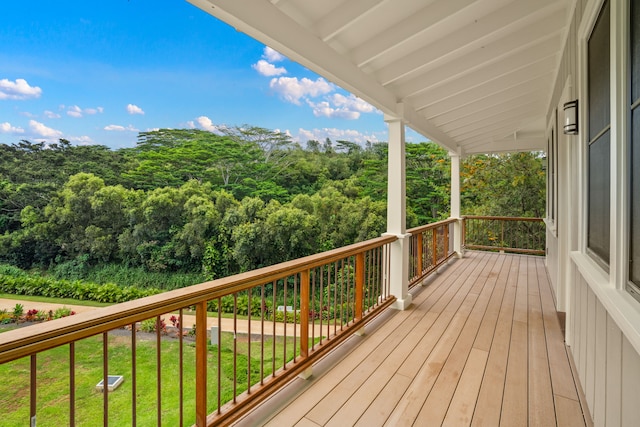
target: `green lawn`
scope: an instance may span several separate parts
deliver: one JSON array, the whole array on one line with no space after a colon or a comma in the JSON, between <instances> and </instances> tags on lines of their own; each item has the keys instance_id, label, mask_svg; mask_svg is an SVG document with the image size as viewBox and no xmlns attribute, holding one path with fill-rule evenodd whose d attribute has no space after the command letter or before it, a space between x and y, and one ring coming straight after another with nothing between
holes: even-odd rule
<instances>
[{"instance_id":1,"label":"green lawn","mask_svg":"<svg viewBox=\"0 0 640 427\"><path fill-rule=\"evenodd\" d=\"M39 354L37 358L37 425L42 426L54 426L69 425L69 346L63 346ZM102 377L102 337L93 337L76 343L76 388L76 426L94 426L102 424L103 394L94 388ZM0 403L1 425L20 426L29 424L29 359L25 358L0 366ZM118 389L109 394L109 424L114 426L131 425L132 416L131 345L131 337L109 335L109 375L125 375L125 381ZM156 341L140 339L136 345L137 385L137 423L144 426L156 424L157 412ZM179 342L174 339L163 339L161 345L161 389L162 425L179 426ZM195 421L195 348L193 343L184 341L184 425L192 425ZM223 333L221 352L221 398L223 403L231 399L233 392L233 334ZM238 335L237 344L237 394L246 390L248 369L247 339ZM211 413L217 406L217 346L212 346L209 352L208 385L208 409ZM259 341L251 344L251 376L253 384L260 380L260 350ZM266 340L264 375L270 375L273 357L271 340ZM276 370L283 365L283 339L276 339ZM288 361L293 357L293 342L290 338L286 344Z\"/></svg>"},{"instance_id":2,"label":"green lawn","mask_svg":"<svg viewBox=\"0 0 640 427\"><path fill-rule=\"evenodd\" d=\"M20 295L10 294L4 293L0 293L0 298L7 299L12 299L22 301L28 301L36 303L38 302L47 303L63 304L85 306L98 307L102 307L112 305L114 304L109 303L103 303L91 301L85 301L67 298L54 298L38 296ZM25 307L25 309L32 308L30 307Z\"/></svg>"}]
</instances>

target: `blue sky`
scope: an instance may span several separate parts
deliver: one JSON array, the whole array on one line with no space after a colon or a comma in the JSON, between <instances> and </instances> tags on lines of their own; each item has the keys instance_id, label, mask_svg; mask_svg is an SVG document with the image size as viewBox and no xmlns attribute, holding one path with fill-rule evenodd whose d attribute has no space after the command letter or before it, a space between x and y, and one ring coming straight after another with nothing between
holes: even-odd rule
<instances>
[{"instance_id":1,"label":"blue sky","mask_svg":"<svg viewBox=\"0 0 640 427\"><path fill-rule=\"evenodd\" d=\"M363 143L367 141L386 141L387 133L382 114L366 103L183 0L64 0L60 2L23 0L4 2L0 16L0 143L11 144L22 140L54 142L63 137L75 144L101 144L116 148L135 146L138 132L161 128L198 128L215 132L221 126L253 125L288 133L304 145L308 139L342 139Z\"/></svg>"}]
</instances>

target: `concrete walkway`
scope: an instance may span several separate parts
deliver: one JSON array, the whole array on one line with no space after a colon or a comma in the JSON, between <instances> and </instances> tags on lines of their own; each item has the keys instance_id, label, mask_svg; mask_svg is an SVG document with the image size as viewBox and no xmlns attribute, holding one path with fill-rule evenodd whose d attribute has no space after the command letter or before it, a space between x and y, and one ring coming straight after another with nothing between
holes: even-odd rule
<instances>
[{"instance_id":1,"label":"concrete walkway","mask_svg":"<svg viewBox=\"0 0 640 427\"><path fill-rule=\"evenodd\" d=\"M34 309L47 312L54 311L59 308L65 307L70 309L77 313L81 313L101 308L99 307L29 301L14 299L0 298L0 311L5 310L10 313L17 304L22 304L25 313L29 310ZM234 319L228 318L221 318L221 330L225 332L233 332L243 334L249 334L249 321L244 319L238 319L234 326ZM285 331L285 324L280 322L275 322L275 336L294 336L294 324L287 323ZM262 328L260 320L251 320L251 334L261 334ZM264 335L274 335L274 322L264 320ZM195 315L183 315L184 328L191 328L195 323ZM207 317L207 329L218 325L218 317ZM171 326L170 318L175 315L177 318L178 312L164 314L160 317L164 319L167 326ZM320 337L320 326L316 325L315 337ZM300 336L300 325L296 325L295 331L295 335ZM327 325L323 324L324 337L327 335ZM331 326L331 332L333 332L333 323ZM310 328L309 334L312 333Z\"/></svg>"}]
</instances>

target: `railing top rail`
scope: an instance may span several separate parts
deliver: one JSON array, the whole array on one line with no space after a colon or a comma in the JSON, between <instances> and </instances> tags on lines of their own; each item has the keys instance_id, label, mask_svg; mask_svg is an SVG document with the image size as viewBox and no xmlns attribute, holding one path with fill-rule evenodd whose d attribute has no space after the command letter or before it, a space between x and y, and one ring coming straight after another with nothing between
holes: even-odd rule
<instances>
[{"instance_id":1,"label":"railing top rail","mask_svg":"<svg viewBox=\"0 0 640 427\"><path fill-rule=\"evenodd\" d=\"M407 233L412 234L412 235L421 232L434 228L440 227L440 226L456 222L458 218L450 218L436 222L413 228L407 230Z\"/></svg>"},{"instance_id":2,"label":"railing top rail","mask_svg":"<svg viewBox=\"0 0 640 427\"><path fill-rule=\"evenodd\" d=\"M543 219L538 217L515 217L493 216L483 216L469 215L465 215L461 217L464 219L469 219L492 220L515 221L541 222L543 222Z\"/></svg>"},{"instance_id":3,"label":"railing top rail","mask_svg":"<svg viewBox=\"0 0 640 427\"><path fill-rule=\"evenodd\" d=\"M86 312L40 324L37 328L21 328L0 334L0 364L34 353L34 351L41 351L128 325L152 317L157 316L189 306L205 300L209 300L276 280L375 248L397 240L397 236L388 235L325 252L243 273L163 293Z\"/></svg>"}]
</instances>

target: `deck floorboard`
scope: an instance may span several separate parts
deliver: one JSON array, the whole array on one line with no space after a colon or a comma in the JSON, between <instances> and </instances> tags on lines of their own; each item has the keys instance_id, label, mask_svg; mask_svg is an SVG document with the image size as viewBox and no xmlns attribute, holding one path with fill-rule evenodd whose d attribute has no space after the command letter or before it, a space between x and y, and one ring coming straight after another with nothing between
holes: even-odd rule
<instances>
[{"instance_id":1,"label":"deck floorboard","mask_svg":"<svg viewBox=\"0 0 640 427\"><path fill-rule=\"evenodd\" d=\"M469 251L463 259L453 261L423 285L412 290L413 304L407 311L387 313L367 326L365 336L349 338L342 351L335 351L321 362L323 367L309 380L298 379L237 424L276 426L288 425L311 426L411 426L434 425L461 426L587 426L592 423L584 417L579 396L581 391L574 379L549 284L543 258Z\"/></svg>"}]
</instances>

